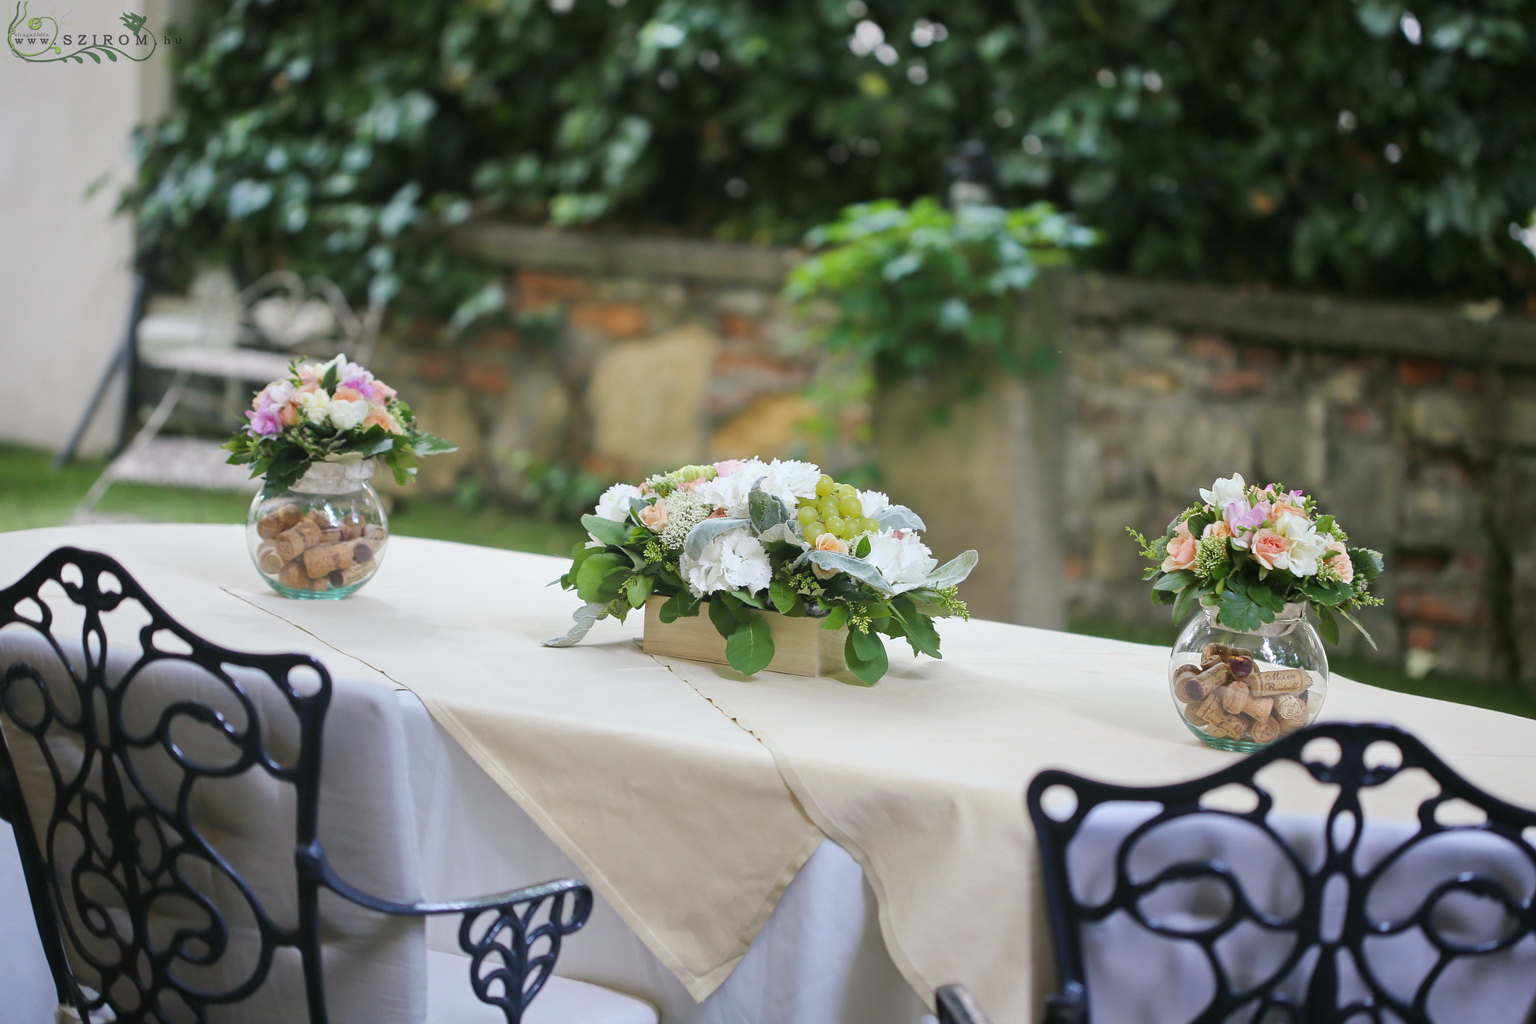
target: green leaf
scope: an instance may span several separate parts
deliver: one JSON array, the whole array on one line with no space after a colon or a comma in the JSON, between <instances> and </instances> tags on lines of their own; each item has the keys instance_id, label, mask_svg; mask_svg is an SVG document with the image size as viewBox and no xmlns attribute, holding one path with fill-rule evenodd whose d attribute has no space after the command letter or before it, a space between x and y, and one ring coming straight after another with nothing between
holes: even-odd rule
<instances>
[{"instance_id":1,"label":"green leaf","mask_svg":"<svg viewBox=\"0 0 1536 1024\"><path fill-rule=\"evenodd\" d=\"M840 605L833 605L823 623L821 628L832 630L843 628L849 620L849 613L847 607Z\"/></svg>"},{"instance_id":2,"label":"green leaf","mask_svg":"<svg viewBox=\"0 0 1536 1024\"><path fill-rule=\"evenodd\" d=\"M705 602L708 608L708 614L719 635L728 639L735 631L740 624L741 618L727 603L726 595L717 593Z\"/></svg>"},{"instance_id":3,"label":"green leaf","mask_svg":"<svg viewBox=\"0 0 1536 1024\"><path fill-rule=\"evenodd\" d=\"M684 552L689 558L697 560L709 542L722 533L749 524L747 518L719 517L704 520L689 531L684 543Z\"/></svg>"},{"instance_id":4,"label":"green leaf","mask_svg":"<svg viewBox=\"0 0 1536 1024\"><path fill-rule=\"evenodd\" d=\"M626 596L631 607L638 609L644 605L652 592L655 584L655 577L643 574L631 576L626 585Z\"/></svg>"},{"instance_id":5,"label":"green leaf","mask_svg":"<svg viewBox=\"0 0 1536 1024\"><path fill-rule=\"evenodd\" d=\"M679 592L668 598L661 606L658 613L660 620L664 623L671 623L682 617L691 617L697 615L700 602L687 592Z\"/></svg>"},{"instance_id":6,"label":"green leaf","mask_svg":"<svg viewBox=\"0 0 1536 1024\"><path fill-rule=\"evenodd\" d=\"M749 518L754 532L760 534L779 524L787 522L792 518L792 514L778 498L761 490L759 486L754 486L748 497Z\"/></svg>"},{"instance_id":7,"label":"green leaf","mask_svg":"<svg viewBox=\"0 0 1536 1024\"><path fill-rule=\"evenodd\" d=\"M1322 606L1315 606L1318 620L1319 632L1323 639L1328 643L1338 645L1340 638L1340 634L1337 619L1332 610Z\"/></svg>"},{"instance_id":8,"label":"green leaf","mask_svg":"<svg viewBox=\"0 0 1536 1024\"><path fill-rule=\"evenodd\" d=\"M888 661L884 645L877 634L861 632L855 629L849 631L845 646L845 660L850 671L867 685L874 685L888 670Z\"/></svg>"},{"instance_id":9,"label":"green leaf","mask_svg":"<svg viewBox=\"0 0 1536 1024\"><path fill-rule=\"evenodd\" d=\"M1176 570L1165 574L1153 584L1153 591L1179 591L1197 582L1199 578L1195 573L1189 570Z\"/></svg>"},{"instance_id":10,"label":"green leaf","mask_svg":"<svg viewBox=\"0 0 1536 1024\"><path fill-rule=\"evenodd\" d=\"M1198 598L1208 592L1205 588L1193 587L1187 587L1177 593L1172 602L1172 618L1176 621L1181 621L1187 618L1196 607Z\"/></svg>"},{"instance_id":11,"label":"green leaf","mask_svg":"<svg viewBox=\"0 0 1536 1024\"><path fill-rule=\"evenodd\" d=\"M580 520L582 526L598 540L606 545L623 546L628 539L631 527L628 523L615 521L587 513Z\"/></svg>"},{"instance_id":12,"label":"green leaf","mask_svg":"<svg viewBox=\"0 0 1536 1024\"><path fill-rule=\"evenodd\" d=\"M542 646L559 648L573 646L581 640L595 623L607 614L606 605L590 602L585 604L573 614L573 624L566 635L543 642Z\"/></svg>"},{"instance_id":13,"label":"green leaf","mask_svg":"<svg viewBox=\"0 0 1536 1024\"><path fill-rule=\"evenodd\" d=\"M775 649L768 622L760 615L753 614L744 622L739 623L735 631L727 638L726 647L727 660L733 668L745 675L750 676L768 667L774 657Z\"/></svg>"},{"instance_id":14,"label":"green leaf","mask_svg":"<svg viewBox=\"0 0 1536 1024\"><path fill-rule=\"evenodd\" d=\"M334 392L339 381L339 366L334 362L328 365L325 373L322 379L322 386L326 392Z\"/></svg>"},{"instance_id":15,"label":"green leaf","mask_svg":"<svg viewBox=\"0 0 1536 1024\"><path fill-rule=\"evenodd\" d=\"M1269 592L1261 585L1251 587L1239 582L1230 584L1222 594L1218 603L1220 620L1228 628L1244 632L1252 632L1274 619L1274 613L1271 609L1266 617L1266 609L1256 598L1260 594Z\"/></svg>"},{"instance_id":16,"label":"green leaf","mask_svg":"<svg viewBox=\"0 0 1536 1024\"><path fill-rule=\"evenodd\" d=\"M974 550L967 550L933 571L924 578L922 586L933 589L941 589L958 585L966 579L978 563L978 553Z\"/></svg>"},{"instance_id":17,"label":"green leaf","mask_svg":"<svg viewBox=\"0 0 1536 1024\"><path fill-rule=\"evenodd\" d=\"M1371 549L1361 548L1347 548L1357 578L1363 578L1366 584L1373 583L1380 575L1384 567L1383 556L1378 552Z\"/></svg>"},{"instance_id":18,"label":"green leaf","mask_svg":"<svg viewBox=\"0 0 1536 1024\"><path fill-rule=\"evenodd\" d=\"M915 654L924 654L936 659L941 659L939 635L930 617L918 612L909 600L893 602L892 613L901 626L902 633L908 641Z\"/></svg>"},{"instance_id":19,"label":"green leaf","mask_svg":"<svg viewBox=\"0 0 1536 1024\"><path fill-rule=\"evenodd\" d=\"M783 614L788 615L798 607L801 607L801 598L798 592L782 581L774 580L771 584L769 590L769 598L776 610Z\"/></svg>"},{"instance_id":20,"label":"green leaf","mask_svg":"<svg viewBox=\"0 0 1536 1024\"><path fill-rule=\"evenodd\" d=\"M632 567L627 557L618 553L602 552L585 559L577 572L577 594L585 601L607 604L620 596L626 575Z\"/></svg>"},{"instance_id":21,"label":"green leaf","mask_svg":"<svg viewBox=\"0 0 1536 1024\"><path fill-rule=\"evenodd\" d=\"M1349 623L1355 627L1371 646L1373 650L1378 650L1377 645L1372 636L1358 620L1348 612L1341 609L1337 613L1343 616Z\"/></svg>"}]
</instances>

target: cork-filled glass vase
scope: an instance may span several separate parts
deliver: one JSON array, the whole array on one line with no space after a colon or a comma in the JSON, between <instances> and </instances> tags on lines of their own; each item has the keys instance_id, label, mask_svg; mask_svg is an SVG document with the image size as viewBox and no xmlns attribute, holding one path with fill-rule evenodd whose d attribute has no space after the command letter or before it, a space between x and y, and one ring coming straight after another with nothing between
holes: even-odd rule
<instances>
[{"instance_id":1,"label":"cork-filled glass vase","mask_svg":"<svg viewBox=\"0 0 1536 1024\"><path fill-rule=\"evenodd\" d=\"M1274 621L1253 632L1233 630L1221 624L1217 608L1206 608L1185 626L1173 646L1169 663L1169 684L1176 707L1189 730L1205 744L1222 750L1252 752L1312 722L1318 715L1327 691L1329 673L1324 644L1307 616L1307 604L1287 604Z\"/></svg>"},{"instance_id":2,"label":"cork-filled glass vase","mask_svg":"<svg viewBox=\"0 0 1536 1024\"><path fill-rule=\"evenodd\" d=\"M382 561L389 537L388 520L381 499L370 481L376 467L373 459L342 463L316 462L289 490L264 499L258 493L248 512L246 535L250 554L261 576L278 594L295 599L342 599L355 592L374 575Z\"/></svg>"}]
</instances>

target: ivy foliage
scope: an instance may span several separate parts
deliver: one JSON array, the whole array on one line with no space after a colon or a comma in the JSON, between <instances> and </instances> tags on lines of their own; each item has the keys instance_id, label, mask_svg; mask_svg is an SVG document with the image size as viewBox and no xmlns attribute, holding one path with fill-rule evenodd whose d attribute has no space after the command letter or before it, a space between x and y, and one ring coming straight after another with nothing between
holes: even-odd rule
<instances>
[{"instance_id":1,"label":"ivy foliage","mask_svg":"<svg viewBox=\"0 0 1536 1024\"><path fill-rule=\"evenodd\" d=\"M1049 369L1055 350L1041 346L1027 347L1016 328L1017 305L1038 277L1040 268L1065 263L1074 250L1092 246L1096 236L1044 202L1016 210L966 203L953 212L927 197L906 207L889 200L851 206L834 222L809 232L806 244L823 250L792 271L785 292L810 325L810 336L834 352L847 353L872 366L879 380L890 381L952 369L971 375L973 385L997 370L1016 373ZM831 317L816 315L821 302L831 303Z\"/></svg>"},{"instance_id":2,"label":"ivy foliage","mask_svg":"<svg viewBox=\"0 0 1536 1024\"><path fill-rule=\"evenodd\" d=\"M968 137L985 140L998 162L1006 206L1050 199L1105 233L1097 261L1106 269L1210 280L1252 280L1414 294L1530 295L1532 254L1511 234L1536 208L1536 108L1526 97L1536 6L1508 0L1328 0L1279 6L1207 0L958 0L939 7L915 0L479 0L370 0L360 3L235 0L201 5L176 54L174 109L138 137L139 180L125 195L145 245L158 246L171 278L197 262L227 262L247 277L280 265L337 278L350 293L463 323L500 302L491 273L448 244L452 227L484 216L573 225L597 222L731 239L791 242L849 204L887 195L905 202L944 192L945 160Z\"/></svg>"}]
</instances>

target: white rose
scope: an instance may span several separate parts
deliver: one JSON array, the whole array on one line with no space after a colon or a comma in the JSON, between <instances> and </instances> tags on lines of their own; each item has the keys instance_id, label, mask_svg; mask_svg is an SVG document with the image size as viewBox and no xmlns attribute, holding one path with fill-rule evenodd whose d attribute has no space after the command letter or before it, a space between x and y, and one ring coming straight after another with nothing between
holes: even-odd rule
<instances>
[{"instance_id":1,"label":"white rose","mask_svg":"<svg viewBox=\"0 0 1536 1024\"><path fill-rule=\"evenodd\" d=\"M718 476L699 485L693 492L716 507L723 510L727 516L745 518L748 514L748 496L754 484L767 475L769 467L758 459L746 460L731 474Z\"/></svg>"},{"instance_id":2,"label":"white rose","mask_svg":"<svg viewBox=\"0 0 1536 1024\"><path fill-rule=\"evenodd\" d=\"M332 425L339 430L348 430L359 426L369 413L370 405L366 400L341 400L331 400L328 407L327 416Z\"/></svg>"},{"instance_id":3,"label":"white rose","mask_svg":"<svg viewBox=\"0 0 1536 1024\"><path fill-rule=\"evenodd\" d=\"M926 545L922 543L916 532L908 530L884 531L869 535L870 549L864 560L878 569L895 595L922 585L925 577L937 567L937 562Z\"/></svg>"},{"instance_id":4,"label":"white rose","mask_svg":"<svg viewBox=\"0 0 1536 1024\"><path fill-rule=\"evenodd\" d=\"M715 592L741 589L753 593L766 589L771 583L772 569L765 547L743 527L724 532L710 541L695 561L684 554L680 560L681 572L695 595L702 596Z\"/></svg>"},{"instance_id":5,"label":"white rose","mask_svg":"<svg viewBox=\"0 0 1536 1024\"><path fill-rule=\"evenodd\" d=\"M317 390L303 393L299 397L299 407L305 419L309 422L316 425L322 425L327 423L331 401L330 396L323 391Z\"/></svg>"},{"instance_id":6,"label":"white rose","mask_svg":"<svg viewBox=\"0 0 1536 1024\"><path fill-rule=\"evenodd\" d=\"M631 498L637 499L641 497L639 487L629 484L619 483L611 486L602 494L597 503L594 514L601 518L617 522L625 522L629 512L629 502Z\"/></svg>"}]
</instances>

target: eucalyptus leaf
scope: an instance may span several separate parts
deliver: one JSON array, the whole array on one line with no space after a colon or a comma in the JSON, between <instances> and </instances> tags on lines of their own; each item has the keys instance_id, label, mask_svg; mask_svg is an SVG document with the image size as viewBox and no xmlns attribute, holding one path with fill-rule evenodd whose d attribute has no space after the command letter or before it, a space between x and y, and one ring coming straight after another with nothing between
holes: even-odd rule
<instances>
[{"instance_id":1,"label":"eucalyptus leaf","mask_svg":"<svg viewBox=\"0 0 1536 1024\"><path fill-rule=\"evenodd\" d=\"M866 561L833 551L812 550L807 553L807 559L822 568L844 572L888 596L896 593L874 565Z\"/></svg>"},{"instance_id":2,"label":"eucalyptus leaf","mask_svg":"<svg viewBox=\"0 0 1536 1024\"><path fill-rule=\"evenodd\" d=\"M754 532L760 535L772 528L788 522L792 518L792 514L780 499L762 490L760 486L755 484L748 497L749 518Z\"/></svg>"},{"instance_id":3,"label":"eucalyptus leaf","mask_svg":"<svg viewBox=\"0 0 1536 1024\"><path fill-rule=\"evenodd\" d=\"M573 624L567 634L544 642L541 646L560 648L573 646L581 641L596 622L605 617L605 604L594 602L587 602L573 613Z\"/></svg>"},{"instance_id":4,"label":"eucalyptus leaf","mask_svg":"<svg viewBox=\"0 0 1536 1024\"><path fill-rule=\"evenodd\" d=\"M925 588L940 589L956 586L965 580L977 565L979 556L975 550L967 550L936 569L924 578L921 586Z\"/></svg>"}]
</instances>

